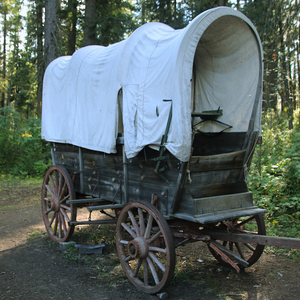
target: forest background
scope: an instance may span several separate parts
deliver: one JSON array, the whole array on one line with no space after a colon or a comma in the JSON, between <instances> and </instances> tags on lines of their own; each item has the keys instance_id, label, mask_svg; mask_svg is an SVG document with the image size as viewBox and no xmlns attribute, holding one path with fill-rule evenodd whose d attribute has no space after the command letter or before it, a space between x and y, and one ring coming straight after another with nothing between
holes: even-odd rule
<instances>
[{"instance_id":1,"label":"forest background","mask_svg":"<svg viewBox=\"0 0 300 300\"><path fill-rule=\"evenodd\" d=\"M46 170L51 164L49 145L40 138L40 124L43 74L48 64L58 56L71 55L79 48L93 44L106 46L126 38L138 27L147 22L158 21L167 24L176 29L185 27L198 14L210 8L223 5L242 11L254 24L261 38L264 52L264 77L263 98L262 145L258 145L253 160L248 178L250 188L254 195L256 203L269 211L266 216L269 235L300 237L300 119L299 115L300 97L300 3L296 0L238 0L234 1L222 0L89 0L1 0L0 6L0 181L18 178L38 177L42 178ZM294 251L288 251L289 256Z\"/></svg>"}]
</instances>

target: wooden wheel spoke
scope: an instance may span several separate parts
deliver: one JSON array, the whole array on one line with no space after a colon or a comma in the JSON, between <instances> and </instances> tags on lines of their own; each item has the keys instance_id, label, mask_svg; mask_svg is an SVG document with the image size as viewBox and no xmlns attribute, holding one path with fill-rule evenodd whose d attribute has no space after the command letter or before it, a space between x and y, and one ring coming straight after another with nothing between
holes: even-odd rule
<instances>
[{"instance_id":1,"label":"wooden wheel spoke","mask_svg":"<svg viewBox=\"0 0 300 300\"><path fill-rule=\"evenodd\" d=\"M59 213L57 217L58 221L58 234L59 238L62 238L62 224Z\"/></svg>"},{"instance_id":2,"label":"wooden wheel spoke","mask_svg":"<svg viewBox=\"0 0 300 300\"><path fill-rule=\"evenodd\" d=\"M136 268L134 272L133 277L137 277L137 275L142 264L142 260L143 259L139 258L138 261Z\"/></svg>"},{"instance_id":3,"label":"wooden wheel spoke","mask_svg":"<svg viewBox=\"0 0 300 300\"><path fill-rule=\"evenodd\" d=\"M130 241L122 240L119 242L124 245L127 245L129 242Z\"/></svg>"},{"instance_id":4,"label":"wooden wheel spoke","mask_svg":"<svg viewBox=\"0 0 300 300\"><path fill-rule=\"evenodd\" d=\"M139 220L140 228L140 232L141 236L144 236L145 230L145 225L144 221L145 222L142 209L140 208L138 208Z\"/></svg>"},{"instance_id":5,"label":"wooden wheel spoke","mask_svg":"<svg viewBox=\"0 0 300 300\"><path fill-rule=\"evenodd\" d=\"M63 186L61 190L59 192L59 199L62 199L66 191L67 187L67 182L65 181Z\"/></svg>"},{"instance_id":6,"label":"wooden wheel spoke","mask_svg":"<svg viewBox=\"0 0 300 300\"><path fill-rule=\"evenodd\" d=\"M249 244L248 243L244 243L245 246L253 252L255 251L255 248Z\"/></svg>"},{"instance_id":7,"label":"wooden wheel spoke","mask_svg":"<svg viewBox=\"0 0 300 300\"><path fill-rule=\"evenodd\" d=\"M150 244L154 242L155 240L161 236L161 231L158 232L148 240L147 239L148 244Z\"/></svg>"},{"instance_id":8,"label":"wooden wheel spoke","mask_svg":"<svg viewBox=\"0 0 300 300\"><path fill-rule=\"evenodd\" d=\"M52 190L53 192L53 197L56 197L54 195L57 194L56 188L55 184L51 175L49 175L49 179L51 184Z\"/></svg>"},{"instance_id":9,"label":"wooden wheel spoke","mask_svg":"<svg viewBox=\"0 0 300 300\"><path fill-rule=\"evenodd\" d=\"M54 231L54 235L58 234L57 233L58 219L56 211L54 216L55 218Z\"/></svg>"},{"instance_id":10,"label":"wooden wheel spoke","mask_svg":"<svg viewBox=\"0 0 300 300\"><path fill-rule=\"evenodd\" d=\"M60 222L62 226L62 230L63 230L65 236L67 234L67 230L65 221L64 217L60 212L59 216L60 214Z\"/></svg>"},{"instance_id":11,"label":"wooden wheel spoke","mask_svg":"<svg viewBox=\"0 0 300 300\"><path fill-rule=\"evenodd\" d=\"M61 204L60 207L66 210L69 210L70 212L71 209L72 208L66 205Z\"/></svg>"},{"instance_id":12,"label":"wooden wheel spoke","mask_svg":"<svg viewBox=\"0 0 300 300\"><path fill-rule=\"evenodd\" d=\"M241 257L241 258L245 260L245 257L243 253L239 243L235 243L236 249L237 247L238 252Z\"/></svg>"},{"instance_id":13,"label":"wooden wheel spoke","mask_svg":"<svg viewBox=\"0 0 300 300\"><path fill-rule=\"evenodd\" d=\"M134 259L131 258L131 256L129 256L125 258L124 261L124 262L128 262Z\"/></svg>"},{"instance_id":14,"label":"wooden wheel spoke","mask_svg":"<svg viewBox=\"0 0 300 300\"><path fill-rule=\"evenodd\" d=\"M70 195L69 194L67 195L61 200L60 199L60 203L63 203L64 202L70 198Z\"/></svg>"},{"instance_id":15,"label":"wooden wheel spoke","mask_svg":"<svg viewBox=\"0 0 300 300\"><path fill-rule=\"evenodd\" d=\"M145 239L149 239L151 231L153 220L153 218L151 214L149 214L148 221L144 236Z\"/></svg>"},{"instance_id":16,"label":"wooden wheel spoke","mask_svg":"<svg viewBox=\"0 0 300 300\"><path fill-rule=\"evenodd\" d=\"M46 188L49 192L54 199L55 197L55 195L51 189L49 185L45 185Z\"/></svg>"},{"instance_id":17,"label":"wooden wheel spoke","mask_svg":"<svg viewBox=\"0 0 300 300\"><path fill-rule=\"evenodd\" d=\"M133 211L128 211L128 216L129 214L130 219L135 230L137 236L138 236L142 235L140 233L140 229L138 225L132 212Z\"/></svg>"},{"instance_id":18,"label":"wooden wheel spoke","mask_svg":"<svg viewBox=\"0 0 300 300\"><path fill-rule=\"evenodd\" d=\"M55 192L58 196L59 193L58 192L59 185L58 178L58 171L54 171L54 175L55 185Z\"/></svg>"},{"instance_id":19,"label":"wooden wheel spoke","mask_svg":"<svg viewBox=\"0 0 300 300\"><path fill-rule=\"evenodd\" d=\"M150 268L151 273L152 273L153 278L156 284L159 284L159 280L158 275L153 264L153 263L149 257L146 258L148 264Z\"/></svg>"},{"instance_id":20,"label":"wooden wheel spoke","mask_svg":"<svg viewBox=\"0 0 300 300\"><path fill-rule=\"evenodd\" d=\"M149 255L149 256L157 265L164 273L166 269L165 268L165 267L153 252L150 251L148 255Z\"/></svg>"},{"instance_id":21,"label":"wooden wheel spoke","mask_svg":"<svg viewBox=\"0 0 300 300\"><path fill-rule=\"evenodd\" d=\"M63 178L63 177L61 173L59 173L59 178L58 187L58 191L57 192L59 196L62 188Z\"/></svg>"},{"instance_id":22,"label":"wooden wheel spoke","mask_svg":"<svg viewBox=\"0 0 300 300\"><path fill-rule=\"evenodd\" d=\"M162 248L151 246L149 246L149 250L153 252L156 252L165 253L166 255L167 251L167 250Z\"/></svg>"},{"instance_id":23,"label":"wooden wheel spoke","mask_svg":"<svg viewBox=\"0 0 300 300\"><path fill-rule=\"evenodd\" d=\"M68 216L62 207L60 207L60 211L63 216L67 221L67 223L70 223L70 220Z\"/></svg>"},{"instance_id":24,"label":"wooden wheel spoke","mask_svg":"<svg viewBox=\"0 0 300 300\"><path fill-rule=\"evenodd\" d=\"M144 285L147 286L148 286L149 282L148 275L148 264L146 259L143 259L143 263L144 275Z\"/></svg>"},{"instance_id":25,"label":"wooden wheel spoke","mask_svg":"<svg viewBox=\"0 0 300 300\"><path fill-rule=\"evenodd\" d=\"M235 227L238 228L254 219L255 219L255 216L252 216L250 217L245 220L244 220L239 223L235 224Z\"/></svg>"},{"instance_id":26,"label":"wooden wheel spoke","mask_svg":"<svg viewBox=\"0 0 300 300\"><path fill-rule=\"evenodd\" d=\"M122 224L121 222L122 227L134 238L136 238L137 237L135 233L130 229L130 227L123 222Z\"/></svg>"},{"instance_id":27,"label":"wooden wheel spoke","mask_svg":"<svg viewBox=\"0 0 300 300\"><path fill-rule=\"evenodd\" d=\"M49 221L50 227L51 227L56 215L56 212L54 212L53 216L51 218L50 223Z\"/></svg>"},{"instance_id":28,"label":"wooden wheel spoke","mask_svg":"<svg viewBox=\"0 0 300 300\"><path fill-rule=\"evenodd\" d=\"M51 208L49 209L43 213L46 215L47 215L53 210Z\"/></svg>"}]
</instances>

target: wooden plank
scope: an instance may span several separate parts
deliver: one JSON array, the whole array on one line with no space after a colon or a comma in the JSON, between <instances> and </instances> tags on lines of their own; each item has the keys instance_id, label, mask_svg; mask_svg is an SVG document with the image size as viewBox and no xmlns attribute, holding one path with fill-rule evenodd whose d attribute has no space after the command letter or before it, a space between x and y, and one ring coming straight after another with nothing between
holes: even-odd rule
<instances>
[{"instance_id":1,"label":"wooden plank","mask_svg":"<svg viewBox=\"0 0 300 300\"><path fill-rule=\"evenodd\" d=\"M74 168L79 170L79 158L78 153L72 152L63 152L55 151L54 153L55 161L56 165L62 165L66 167L67 168L69 167Z\"/></svg>"},{"instance_id":2,"label":"wooden plank","mask_svg":"<svg viewBox=\"0 0 300 300\"><path fill-rule=\"evenodd\" d=\"M243 181L235 181L237 182L233 182L225 184L219 183L221 184L210 184L198 186L199 187L196 186L189 188L189 192L190 192L193 198L198 198L211 197L215 196L232 194L239 193L247 192L248 190L246 183Z\"/></svg>"},{"instance_id":3,"label":"wooden plank","mask_svg":"<svg viewBox=\"0 0 300 300\"><path fill-rule=\"evenodd\" d=\"M78 153L78 147L70 144L56 143L52 143L54 151L61 152L71 152Z\"/></svg>"},{"instance_id":4,"label":"wooden plank","mask_svg":"<svg viewBox=\"0 0 300 300\"><path fill-rule=\"evenodd\" d=\"M188 182L186 184L187 187L192 187L196 186L200 187L211 184L223 184L230 183L228 184L235 182L239 180L240 169L234 169L232 170L211 170L204 172L198 172L190 173L187 179Z\"/></svg>"},{"instance_id":5,"label":"wooden plank","mask_svg":"<svg viewBox=\"0 0 300 300\"><path fill-rule=\"evenodd\" d=\"M208 197L198 199L194 199L194 215L198 215L217 212L230 210L232 209L245 208L253 206L253 197L251 192L242 193L225 195L220 196Z\"/></svg>"},{"instance_id":6,"label":"wooden plank","mask_svg":"<svg viewBox=\"0 0 300 300\"><path fill-rule=\"evenodd\" d=\"M215 155L203 156L195 156L191 157L189 167L191 173L196 172L200 172L212 170L227 170L239 168L243 167L243 162L245 154L245 153L246 152L243 150L234 152Z\"/></svg>"},{"instance_id":7,"label":"wooden plank","mask_svg":"<svg viewBox=\"0 0 300 300\"><path fill-rule=\"evenodd\" d=\"M198 215L194 215L194 216L188 213L183 212L179 212L172 215L170 215L176 218L193 222L201 224L208 224L226 220L228 219L232 219L246 216L250 216L259 214L263 214L267 213L267 210L258 208L257 206L252 206L254 207L239 209L234 209L222 212L217 213L213 213Z\"/></svg>"}]
</instances>

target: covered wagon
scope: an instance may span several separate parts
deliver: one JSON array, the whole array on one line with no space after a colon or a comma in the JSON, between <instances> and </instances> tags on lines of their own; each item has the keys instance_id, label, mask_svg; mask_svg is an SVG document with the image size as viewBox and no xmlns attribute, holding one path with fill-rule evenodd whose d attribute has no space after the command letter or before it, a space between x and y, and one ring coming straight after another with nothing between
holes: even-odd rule
<instances>
[{"instance_id":1,"label":"covered wagon","mask_svg":"<svg viewBox=\"0 0 300 300\"><path fill-rule=\"evenodd\" d=\"M157 293L170 283L175 267L175 247L186 242L204 241L218 261L239 270L255 263L262 253L265 242L259 240L265 233L263 215L266 211L257 207L247 186L246 177L260 132L262 92L263 55L261 43L255 27L248 18L238 11L223 6L203 12L185 28L177 30L160 23L151 23L141 26L125 40L107 47L97 46L87 46L77 51L71 56L61 57L53 61L47 68L44 79L42 118L42 137L51 143L53 166L46 172L42 193L42 208L45 225L52 239L58 242L69 240L76 225L89 224L116 223L116 245L121 265L132 283L146 293ZM86 207L89 212L97 210L110 218L77 220L77 208Z\"/></svg>"}]
</instances>

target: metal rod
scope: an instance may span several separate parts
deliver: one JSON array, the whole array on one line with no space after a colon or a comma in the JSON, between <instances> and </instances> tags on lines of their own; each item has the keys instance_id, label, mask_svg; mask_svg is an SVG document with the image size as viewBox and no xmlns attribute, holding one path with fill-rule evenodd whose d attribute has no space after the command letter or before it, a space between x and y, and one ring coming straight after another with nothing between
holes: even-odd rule
<instances>
[{"instance_id":1,"label":"metal rod","mask_svg":"<svg viewBox=\"0 0 300 300\"><path fill-rule=\"evenodd\" d=\"M53 144L51 148L51 156L53 165L56 165L55 161L54 150L55 144Z\"/></svg>"},{"instance_id":2,"label":"metal rod","mask_svg":"<svg viewBox=\"0 0 300 300\"><path fill-rule=\"evenodd\" d=\"M79 148L79 161L80 177L80 193L84 194L84 173L83 175L84 168L83 159L83 155L81 147L77 147Z\"/></svg>"},{"instance_id":3,"label":"metal rod","mask_svg":"<svg viewBox=\"0 0 300 300\"><path fill-rule=\"evenodd\" d=\"M123 170L124 186L124 193L125 203L128 203L129 196L128 191L128 172L127 159L125 151L125 147L123 144L122 148L123 156ZM121 192L122 194L122 191Z\"/></svg>"},{"instance_id":4,"label":"metal rod","mask_svg":"<svg viewBox=\"0 0 300 300\"><path fill-rule=\"evenodd\" d=\"M162 101L167 102L171 102L171 105L168 118L166 127L165 132L165 133L162 137L159 153L159 158L162 157L164 151L165 145L166 141L167 142L169 130L172 118L172 109L173 105L172 100L167 100L165 99ZM156 167L154 171L154 174L157 174L159 172L160 160L157 161Z\"/></svg>"}]
</instances>

